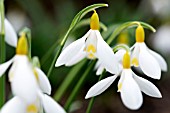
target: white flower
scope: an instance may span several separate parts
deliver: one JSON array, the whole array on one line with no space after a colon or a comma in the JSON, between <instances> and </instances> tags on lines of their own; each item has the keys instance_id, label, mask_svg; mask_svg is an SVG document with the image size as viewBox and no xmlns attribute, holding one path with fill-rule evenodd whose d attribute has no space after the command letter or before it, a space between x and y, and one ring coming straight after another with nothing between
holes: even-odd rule
<instances>
[{"instance_id":1,"label":"white flower","mask_svg":"<svg viewBox=\"0 0 170 113\"><path fill-rule=\"evenodd\" d=\"M32 103L37 97L39 90L41 89L44 93L51 94L51 87L47 77L46 76L40 69L32 66L27 56L27 53L28 51L26 38L24 36L19 39L19 40L16 52L17 52L15 56L10 60L0 65L0 76L2 76L4 72L8 69L11 64L13 64L12 65L9 71L9 80L11 83L12 90L13 94L18 96L24 99L29 103Z\"/></svg>"},{"instance_id":2,"label":"white flower","mask_svg":"<svg viewBox=\"0 0 170 113\"><path fill-rule=\"evenodd\" d=\"M134 110L139 109L143 102L142 92L143 92L148 95L154 97L160 98L162 97L160 92L155 85L150 82L147 80L134 74L130 68L130 56L127 52L123 57L123 67L121 71L117 74L113 76L108 77L100 81L93 86L92 86L88 92L85 97L87 99L98 95L105 91L115 80L119 75L120 77L120 79L118 83L118 92L120 92L123 103L127 108Z\"/></svg>"},{"instance_id":3,"label":"white flower","mask_svg":"<svg viewBox=\"0 0 170 113\"><path fill-rule=\"evenodd\" d=\"M161 56L157 53L149 49L144 42L144 31L142 26L140 25L139 25L136 31L136 42L132 48L131 47L132 53L132 65L133 65L137 67L139 66L144 73L145 74L150 77L156 79L160 79L161 75L161 70L166 71L167 71L167 64L163 57Z\"/></svg>"},{"instance_id":4,"label":"white flower","mask_svg":"<svg viewBox=\"0 0 170 113\"><path fill-rule=\"evenodd\" d=\"M37 99L35 102L31 103L31 104L26 102L21 98L17 96L13 97L11 100L6 103L0 112L1 113L42 113L44 108L45 113L66 113L64 109L56 102L49 96L45 94L41 94Z\"/></svg>"},{"instance_id":5,"label":"white flower","mask_svg":"<svg viewBox=\"0 0 170 113\"><path fill-rule=\"evenodd\" d=\"M15 31L10 22L6 19L4 20L5 30L5 41L11 46L16 47L17 45L17 35ZM0 24L1 26L1 22L0 20ZM1 32L1 28L0 26L0 30Z\"/></svg>"},{"instance_id":6,"label":"white flower","mask_svg":"<svg viewBox=\"0 0 170 113\"><path fill-rule=\"evenodd\" d=\"M90 59L93 59L98 58L102 63L106 70L114 74L118 72L118 63L112 50L109 46L103 39L98 29L99 29L99 20L98 16L96 12L95 11L91 18L91 24L90 22L91 29L81 38L77 40L72 43L62 51L62 52L58 58L55 65L57 67L63 65L69 66L73 65L77 63L86 57ZM110 63L111 62L113 63Z\"/></svg>"}]
</instances>

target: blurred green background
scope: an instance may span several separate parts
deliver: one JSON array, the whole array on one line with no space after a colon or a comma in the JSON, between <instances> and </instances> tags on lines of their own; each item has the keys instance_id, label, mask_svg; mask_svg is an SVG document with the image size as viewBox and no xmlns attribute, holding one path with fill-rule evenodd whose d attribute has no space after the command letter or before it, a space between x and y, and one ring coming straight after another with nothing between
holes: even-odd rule
<instances>
[{"instance_id":1,"label":"blurred green background","mask_svg":"<svg viewBox=\"0 0 170 113\"><path fill-rule=\"evenodd\" d=\"M97 9L100 19L106 26L111 26L123 23L129 21L142 21L148 23L153 26L157 29L156 33L146 30L146 42L150 48L158 52L165 58L167 62L170 62L169 56L170 52L170 0L106 0L40 0L5 0L5 6L6 16L12 24L18 33L22 28L26 26L31 28L32 34L32 55L40 58L42 69L46 74L48 70L58 48L54 48L54 51L49 54L50 48L55 44L59 44L68 29L71 22L75 15L82 9L89 5L96 3L108 3L110 7ZM119 93L117 93L117 81L115 81L113 85L101 95L97 97L93 108L92 113L156 113L169 113L170 109L169 104L170 106L170 72L165 72L167 73L162 73L162 77L160 81L154 80L142 75L140 75L146 78L153 82L160 90L164 98L160 99L152 98L144 95L144 102L142 107L137 111L130 111L122 104ZM84 113L87 107L89 100L85 100L84 98L89 88L97 82L98 78L95 74L95 72L92 72L79 92L77 97L75 107L76 105L79 109L72 112L74 113ZM67 75L71 68L62 66L54 69L50 77L50 81L53 88L53 95L62 82ZM77 29L70 35L68 43L84 35L89 29L89 25L87 25ZM71 84L68 90L59 103L64 104L68 96L85 70L85 67L81 72L75 79L73 84ZM134 42L134 34L135 29L128 29L128 40L131 46ZM7 46L7 59L10 59L15 53L15 49ZM84 18L89 18L92 13L90 13ZM112 46L117 43L118 39L116 39ZM107 73L105 77L110 75Z\"/></svg>"}]
</instances>

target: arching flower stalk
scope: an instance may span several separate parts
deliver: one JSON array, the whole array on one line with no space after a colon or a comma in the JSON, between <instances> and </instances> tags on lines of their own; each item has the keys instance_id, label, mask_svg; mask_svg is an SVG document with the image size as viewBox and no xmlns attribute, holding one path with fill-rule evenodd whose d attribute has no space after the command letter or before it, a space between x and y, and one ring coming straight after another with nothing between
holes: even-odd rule
<instances>
[{"instance_id":1,"label":"arching flower stalk","mask_svg":"<svg viewBox=\"0 0 170 113\"><path fill-rule=\"evenodd\" d=\"M144 41L145 39L145 35L143 27L139 24L136 30L136 43L131 47L132 53L131 55L132 57L131 61L133 66L138 67L142 68L141 69L144 73L145 74L150 77L156 79L160 79L161 77L161 70L163 71L167 71L167 64L163 57L157 53L147 47Z\"/></svg>"},{"instance_id":2,"label":"arching flower stalk","mask_svg":"<svg viewBox=\"0 0 170 113\"><path fill-rule=\"evenodd\" d=\"M87 58L92 60L98 58L103 64L103 65L106 69L108 71L114 74L118 72L119 70L117 64L118 66L118 63L112 50L109 46L103 39L99 31L99 19L98 15L95 10L90 21L90 27L91 29L81 38L75 41L65 48L60 55L56 62L55 66L57 67L63 65L69 66L73 65L77 63L86 57ZM113 63L110 63L111 62Z\"/></svg>"},{"instance_id":3,"label":"arching flower stalk","mask_svg":"<svg viewBox=\"0 0 170 113\"><path fill-rule=\"evenodd\" d=\"M127 51L123 56L122 66L118 66L122 69L121 70L120 72L113 76L108 77L102 80L97 83L92 87L89 90L85 97L87 99L98 95L105 91L115 80L119 75L120 77L120 79L118 83L118 92L120 92L123 103L126 107L130 109L135 110L140 108L143 102L142 92L143 92L148 95L152 97L161 98L162 96L160 92L155 85L150 82L147 80L143 78L136 75L131 69L131 64L130 55ZM121 57L122 59L122 56L120 56Z\"/></svg>"}]
</instances>

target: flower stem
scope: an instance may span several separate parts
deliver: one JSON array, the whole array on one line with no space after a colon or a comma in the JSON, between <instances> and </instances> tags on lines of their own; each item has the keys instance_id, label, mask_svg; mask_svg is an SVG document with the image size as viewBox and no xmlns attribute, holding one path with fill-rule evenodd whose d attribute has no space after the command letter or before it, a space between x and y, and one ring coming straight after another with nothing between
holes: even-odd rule
<instances>
[{"instance_id":1,"label":"flower stem","mask_svg":"<svg viewBox=\"0 0 170 113\"><path fill-rule=\"evenodd\" d=\"M0 3L0 10L1 24L0 39L0 63L4 63L5 59L5 52L6 54L5 49L5 36L4 21L4 7L3 0L1 0ZM2 107L5 101L5 76L3 75L0 79L0 109Z\"/></svg>"},{"instance_id":2,"label":"flower stem","mask_svg":"<svg viewBox=\"0 0 170 113\"><path fill-rule=\"evenodd\" d=\"M91 98L87 108L86 113L90 113L91 110L93 106L95 99L95 97L94 97L92 98ZM100 76L98 80L99 81L104 77L105 71L103 71L103 72Z\"/></svg>"},{"instance_id":3,"label":"flower stem","mask_svg":"<svg viewBox=\"0 0 170 113\"><path fill-rule=\"evenodd\" d=\"M88 67L80 79L75 87L71 93L71 94L67 100L65 106L64 107L66 110L67 112L71 104L75 98L77 94L77 93L83 84L86 79L88 74L89 74L89 72L93 70L93 66L95 65L96 61L92 61L92 62Z\"/></svg>"}]
</instances>

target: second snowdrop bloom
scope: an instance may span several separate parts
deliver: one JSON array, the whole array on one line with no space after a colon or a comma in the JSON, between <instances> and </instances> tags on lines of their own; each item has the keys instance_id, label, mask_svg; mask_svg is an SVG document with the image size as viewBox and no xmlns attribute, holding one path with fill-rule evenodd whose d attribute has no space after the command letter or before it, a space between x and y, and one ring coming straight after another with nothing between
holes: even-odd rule
<instances>
[{"instance_id":1,"label":"second snowdrop bloom","mask_svg":"<svg viewBox=\"0 0 170 113\"><path fill-rule=\"evenodd\" d=\"M160 92L155 85L150 82L147 80L141 77L140 77L133 73L130 67L131 66L130 61L130 56L128 52L124 54L122 63L122 67L123 67L121 71L115 75L113 76L108 77L102 80L97 83L92 87L90 89L86 95L85 99L86 98L87 99L98 95L105 91L115 80L119 75L120 77L120 79L118 83L118 92L120 92L121 98L123 102L123 103L126 107L130 109L135 110L140 108L143 102L142 92L143 92L148 95L152 97L162 98L160 97L162 97Z\"/></svg>"},{"instance_id":2,"label":"second snowdrop bloom","mask_svg":"<svg viewBox=\"0 0 170 113\"><path fill-rule=\"evenodd\" d=\"M95 10L92 16L90 23L90 27L91 29L81 38L75 41L65 48L60 55L56 62L55 66L57 67L63 65L69 66L73 65L77 63L86 57L86 58L90 59L94 59L98 58L103 64L107 71L108 71L114 74L115 73L117 73L119 69L118 68L118 63L112 50L109 46L103 39L99 31L99 19L98 15Z\"/></svg>"},{"instance_id":3,"label":"second snowdrop bloom","mask_svg":"<svg viewBox=\"0 0 170 113\"><path fill-rule=\"evenodd\" d=\"M10 68L8 76L9 76L9 80L11 83L12 90L13 94L18 96L22 98L26 101L30 103L34 101L37 97L37 92L39 89L37 81L36 81L34 73L32 69L32 66L27 56L28 52L27 40L25 36L25 34L23 34L19 40L18 43L16 50L16 55L10 60L0 65L0 76L4 75L3 74L10 66L12 64L11 68Z\"/></svg>"},{"instance_id":4,"label":"second snowdrop bloom","mask_svg":"<svg viewBox=\"0 0 170 113\"><path fill-rule=\"evenodd\" d=\"M16 47L17 45L17 35L13 27L10 22L6 19L4 20L5 30L5 41L11 46ZM1 21L0 20L0 25L1 26ZM1 28L2 27L0 27L0 32L1 30Z\"/></svg>"},{"instance_id":5,"label":"second snowdrop bloom","mask_svg":"<svg viewBox=\"0 0 170 113\"><path fill-rule=\"evenodd\" d=\"M66 113L64 109L56 102L49 96L45 94L40 94L40 95L35 102L31 103L31 104L26 102L21 98L17 96L14 97L3 106L0 112L1 113L43 113L44 110L45 112L46 113Z\"/></svg>"},{"instance_id":6,"label":"second snowdrop bloom","mask_svg":"<svg viewBox=\"0 0 170 113\"><path fill-rule=\"evenodd\" d=\"M140 25L139 25L136 30L136 42L132 48L131 47L132 51L132 60L131 58L132 65L136 66L137 67L139 66L144 73L145 74L150 77L156 79L160 79L161 75L161 70L166 71L167 71L167 64L163 57L157 53L149 49L146 45L144 41L145 39L145 35L143 27Z\"/></svg>"}]
</instances>

